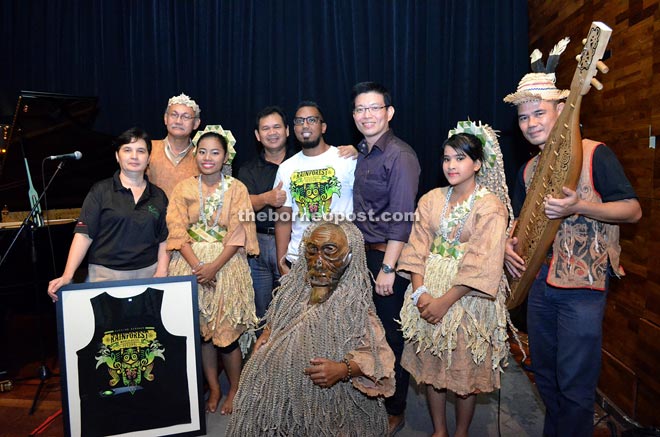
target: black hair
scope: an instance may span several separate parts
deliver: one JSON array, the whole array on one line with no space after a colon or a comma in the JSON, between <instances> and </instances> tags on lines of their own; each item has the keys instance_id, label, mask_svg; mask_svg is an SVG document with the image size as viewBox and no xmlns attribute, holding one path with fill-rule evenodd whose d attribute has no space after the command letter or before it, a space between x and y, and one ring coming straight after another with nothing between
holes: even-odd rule
<instances>
[{"instance_id":1,"label":"black hair","mask_svg":"<svg viewBox=\"0 0 660 437\"><path fill-rule=\"evenodd\" d=\"M211 132L207 132L200 136L200 137L197 141L197 146L201 145L202 140L209 138L216 138L220 143L224 151L225 155L228 153L228 145L227 141L225 137L216 132L210 131Z\"/></svg>"},{"instance_id":2,"label":"black hair","mask_svg":"<svg viewBox=\"0 0 660 437\"><path fill-rule=\"evenodd\" d=\"M351 98L352 110L355 106L355 100L358 95L371 92L375 92L382 95L384 99L384 102L387 107L392 106L392 98L390 93L388 89L384 86L378 83L374 82L360 82L353 86L351 94Z\"/></svg>"},{"instance_id":3,"label":"black hair","mask_svg":"<svg viewBox=\"0 0 660 437\"><path fill-rule=\"evenodd\" d=\"M296 109L296 113L300 108L307 107L311 107L316 108L319 113L320 116L323 123L324 122L325 124L323 113L320 107L316 102L308 100L304 100L306 101L301 101L298 105Z\"/></svg>"},{"instance_id":4,"label":"black hair","mask_svg":"<svg viewBox=\"0 0 660 437\"><path fill-rule=\"evenodd\" d=\"M122 133L113 140L113 146L117 153L123 145L129 144L138 140L141 139L146 143L148 154L150 154L152 149L152 145L150 137L148 133L139 127L132 127Z\"/></svg>"},{"instance_id":5,"label":"black hair","mask_svg":"<svg viewBox=\"0 0 660 437\"><path fill-rule=\"evenodd\" d=\"M449 146L458 152L462 152L468 156L474 161L478 160L483 163L484 158L483 145L480 139L474 135L467 133L459 133L453 135L443 142L442 147L444 151L445 146Z\"/></svg>"},{"instance_id":6,"label":"black hair","mask_svg":"<svg viewBox=\"0 0 660 437\"><path fill-rule=\"evenodd\" d=\"M287 119L286 115L284 111L281 107L277 106L267 106L261 110L256 114L255 125L255 129L259 131L259 124L260 120L272 114L278 114L282 119L285 128L287 124Z\"/></svg>"}]
</instances>

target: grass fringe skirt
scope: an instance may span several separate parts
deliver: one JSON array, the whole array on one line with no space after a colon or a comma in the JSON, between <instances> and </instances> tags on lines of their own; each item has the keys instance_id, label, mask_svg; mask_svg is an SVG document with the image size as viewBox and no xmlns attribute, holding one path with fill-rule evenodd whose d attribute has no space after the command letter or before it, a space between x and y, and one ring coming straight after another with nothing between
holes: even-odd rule
<instances>
[{"instance_id":1,"label":"grass fringe skirt","mask_svg":"<svg viewBox=\"0 0 660 437\"><path fill-rule=\"evenodd\" d=\"M408 287L400 315L403 334L406 341L414 345L418 354L422 351L427 351L441 359L449 370L452 365L452 355L455 351L460 327L464 337L464 343L476 365L483 365L489 351L491 352L491 369L500 371L508 355L507 336L507 319L506 315L504 281L500 281L500 287L495 300L467 295L452 305L439 324L433 325L421 318L419 311L409 297L412 292L412 286ZM461 260L432 253L427 260L424 283L433 297L438 297L449 291Z\"/></svg>"},{"instance_id":2,"label":"grass fringe skirt","mask_svg":"<svg viewBox=\"0 0 660 437\"><path fill-rule=\"evenodd\" d=\"M217 273L215 284L198 284L198 295L200 326L200 332L205 341L212 340L216 346L224 347L229 345L238 338L243 356L247 354L251 345L256 339L254 332L258 322L255 310L253 285L246 256L240 249ZM216 259L223 249L222 243L216 242L193 242L190 247L201 262L209 263ZM169 276L193 275L192 269L178 251L174 251L169 266Z\"/></svg>"}]
</instances>

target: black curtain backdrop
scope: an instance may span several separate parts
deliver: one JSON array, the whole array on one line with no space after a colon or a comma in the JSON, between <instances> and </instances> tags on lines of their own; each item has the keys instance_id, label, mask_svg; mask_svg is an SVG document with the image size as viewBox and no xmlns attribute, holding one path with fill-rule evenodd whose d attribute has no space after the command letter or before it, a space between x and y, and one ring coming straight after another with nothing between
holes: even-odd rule
<instances>
[{"instance_id":1,"label":"black curtain backdrop","mask_svg":"<svg viewBox=\"0 0 660 437\"><path fill-rule=\"evenodd\" d=\"M54 0L3 0L0 7L0 44L3 61L0 69L1 111L4 116L11 115L20 89L99 96L101 109L94 129L115 135L135 124L145 127L154 139L166 136L162 116L168 98L185 91L202 106L202 125L219 124L233 132L238 141L235 168L255 155L254 114L265 105L280 104L291 117L299 100L310 99L319 102L328 125L326 140L333 145L354 143L360 139L350 112L349 91L356 82L370 80L381 82L391 90L396 111L391 127L417 151L422 167L420 195L443 182L439 146L456 122L468 117L488 123L500 131L509 182L529 152L520 139L513 109L501 102L528 70L527 2L523 0L228 0L216 1ZM110 147L107 160L114 162Z\"/></svg>"}]
</instances>

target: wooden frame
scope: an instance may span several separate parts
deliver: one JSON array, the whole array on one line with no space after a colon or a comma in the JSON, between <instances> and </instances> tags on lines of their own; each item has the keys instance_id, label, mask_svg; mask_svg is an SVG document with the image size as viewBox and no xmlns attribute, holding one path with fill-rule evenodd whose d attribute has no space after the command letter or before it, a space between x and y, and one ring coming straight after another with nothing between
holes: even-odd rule
<instances>
[{"instance_id":1,"label":"wooden frame","mask_svg":"<svg viewBox=\"0 0 660 437\"><path fill-rule=\"evenodd\" d=\"M76 284L62 287L57 305L58 338L61 373L62 400L65 436L107 435L160 436L170 435L183 436L204 435L206 430L204 409L198 313L197 286L194 276L177 277Z\"/></svg>"}]
</instances>

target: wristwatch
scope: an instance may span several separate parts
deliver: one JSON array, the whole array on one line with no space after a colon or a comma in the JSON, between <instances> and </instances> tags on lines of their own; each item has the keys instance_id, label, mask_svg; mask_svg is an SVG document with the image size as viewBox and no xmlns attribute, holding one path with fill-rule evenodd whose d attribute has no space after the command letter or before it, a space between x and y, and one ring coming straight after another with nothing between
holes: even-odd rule
<instances>
[{"instance_id":1,"label":"wristwatch","mask_svg":"<svg viewBox=\"0 0 660 437\"><path fill-rule=\"evenodd\" d=\"M381 270L385 273L389 274L390 273L394 273L395 271L393 267L387 264L383 263L381 267Z\"/></svg>"}]
</instances>

